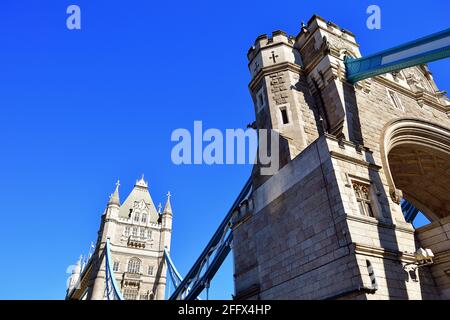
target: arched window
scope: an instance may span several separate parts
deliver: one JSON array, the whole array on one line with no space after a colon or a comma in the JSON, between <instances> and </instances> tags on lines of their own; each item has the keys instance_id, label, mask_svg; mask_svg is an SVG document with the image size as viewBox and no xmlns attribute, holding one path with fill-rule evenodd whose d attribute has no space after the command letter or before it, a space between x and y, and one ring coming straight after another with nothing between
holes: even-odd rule
<instances>
[{"instance_id":1,"label":"arched window","mask_svg":"<svg viewBox=\"0 0 450 320\"><path fill-rule=\"evenodd\" d=\"M128 263L128 267L127 272L130 273L136 274L140 273L140 267L141 263L139 259L135 258L131 258Z\"/></svg>"}]
</instances>

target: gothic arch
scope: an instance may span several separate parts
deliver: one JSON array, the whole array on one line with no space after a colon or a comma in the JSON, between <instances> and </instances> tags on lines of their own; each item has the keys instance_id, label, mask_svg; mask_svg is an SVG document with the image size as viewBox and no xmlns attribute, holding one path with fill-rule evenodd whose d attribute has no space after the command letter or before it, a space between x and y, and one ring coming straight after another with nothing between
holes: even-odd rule
<instances>
[{"instance_id":1,"label":"gothic arch","mask_svg":"<svg viewBox=\"0 0 450 320\"><path fill-rule=\"evenodd\" d=\"M450 129L434 123L414 118L401 118L389 122L384 128L381 137L381 154L383 167L385 172L391 197L397 204L404 197L425 214L431 221L438 220L443 217L450 215Z\"/></svg>"}]
</instances>

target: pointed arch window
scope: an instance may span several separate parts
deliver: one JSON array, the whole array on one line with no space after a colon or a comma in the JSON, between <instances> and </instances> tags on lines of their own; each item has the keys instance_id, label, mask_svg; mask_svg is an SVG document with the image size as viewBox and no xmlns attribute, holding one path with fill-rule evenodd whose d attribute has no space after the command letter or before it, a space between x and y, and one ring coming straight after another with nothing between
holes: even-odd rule
<instances>
[{"instance_id":1,"label":"pointed arch window","mask_svg":"<svg viewBox=\"0 0 450 320\"><path fill-rule=\"evenodd\" d=\"M359 182L353 181L353 187L358 205L360 213L365 216L374 217L374 213L372 205L372 200L370 194L370 186Z\"/></svg>"},{"instance_id":2,"label":"pointed arch window","mask_svg":"<svg viewBox=\"0 0 450 320\"><path fill-rule=\"evenodd\" d=\"M148 274L149 276L153 275L153 272L154 268L151 264L149 267L148 265Z\"/></svg>"},{"instance_id":3,"label":"pointed arch window","mask_svg":"<svg viewBox=\"0 0 450 320\"><path fill-rule=\"evenodd\" d=\"M141 261L137 258L131 258L129 261L127 271L129 273L137 274L141 272L140 271Z\"/></svg>"}]
</instances>

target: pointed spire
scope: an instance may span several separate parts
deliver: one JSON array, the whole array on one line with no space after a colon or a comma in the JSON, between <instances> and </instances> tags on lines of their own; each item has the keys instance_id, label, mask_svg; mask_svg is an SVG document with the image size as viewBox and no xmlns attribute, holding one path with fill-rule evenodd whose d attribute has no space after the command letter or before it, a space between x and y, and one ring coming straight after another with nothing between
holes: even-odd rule
<instances>
[{"instance_id":1,"label":"pointed spire","mask_svg":"<svg viewBox=\"0 0 450 320\"><path fill-rule=\"evenodd\" d=\"M119 179L116 183L116 187L114 193L110 195L110 198L108 204L115 204L120 205L119 190L120 185L120 181Z\"/></svg>"},{"instance_id":2,"label":"pointed spire","mask_svg":"<svg viewBox=\"0 0 450 320\"><path fill-rule=\"evenodd\" d=\"M160 204L159 202L158 209L158 214L161 214L162 206L161 202Z\"/></svg>"},{"instance_id":3,"label":"pointed spire","mask_svg":"<svg viewBox=\"0 0 450 320\"><path fill-rule=\"evenodd\" d=\"M143 173L141 179L137 180L136 181L135 187L136 186L146 188L148 188L148 184L144 179L144 175Z\"/></svg>"},{"instance_id":4,"label":"pointed spire","mask_svg":"<svg viewBox=\"0 0 450 320\"><path fill-rule=\"evenodd\" d=\"M167 195L167 199L164 209L163 214L167 214L168 213L172 214L172 210L170 201L171 195L170 190Z\"/></svg>"}]
</instances>

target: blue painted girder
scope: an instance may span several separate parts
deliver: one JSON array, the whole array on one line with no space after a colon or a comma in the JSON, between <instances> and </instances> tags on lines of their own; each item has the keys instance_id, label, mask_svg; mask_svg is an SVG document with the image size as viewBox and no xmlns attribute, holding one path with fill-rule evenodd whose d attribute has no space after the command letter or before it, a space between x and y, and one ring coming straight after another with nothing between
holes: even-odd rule
<instances>
[{"instance_id":1,"label":"blue painted girder","mask_svg":"<svg viewBox=\"0 0 450 320\"><path fill-rule=\"evenodd\" d=\"M415 219L419 212L420 211L416 208L410 203L407 200L403 199L401 203L401 207L405 217L406 222L412 223L414 219Z\"/></svg>"},{"instance_id":2,"label":"blue painted girder","mask_svg":"<svg viewBox=\"0 0 450 320\"><path fill-rule=\"evenodd\" d=\"M356 58L346 57L345 62L347 73L347 81L353 84L361 80L390 72L397 71L406 68L450 57L450 28L445 30L419 39L378 53L366 57Z\"/></svg>"}]
</instances>

